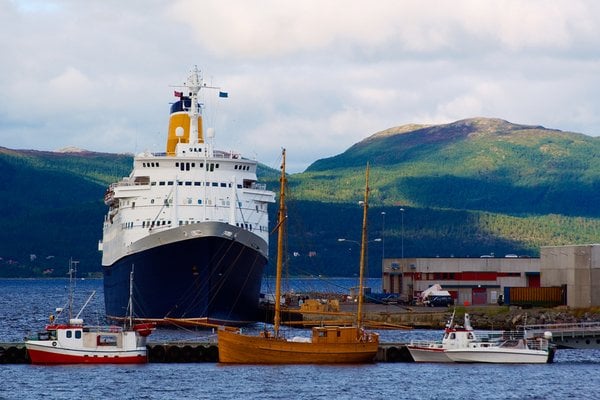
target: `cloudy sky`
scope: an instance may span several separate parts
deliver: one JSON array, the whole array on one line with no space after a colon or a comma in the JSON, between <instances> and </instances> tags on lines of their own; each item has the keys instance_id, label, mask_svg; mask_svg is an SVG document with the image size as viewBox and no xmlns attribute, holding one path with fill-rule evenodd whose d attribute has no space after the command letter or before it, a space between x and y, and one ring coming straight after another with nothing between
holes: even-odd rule
<instances>
[{"instance_id":1,"label":"cloudy sky","mask_svg":"<svg viewBox=\"0 0 600 400\"><path fill-rule=\"evenodd\" d=\"M230 93L227 100L207 95L205 124L215 128L217 148L236 150L276 168L281 147L288 148L288 170L298 173L317 159L338 154L379 130L410 123L445 123L476 116L495 117L517 122L600 136L600 2L593 0L473 0L469 1L355 0L126 0L0 0L0 146L19 149L54 150L69 146L108 152L163 151L165 144L169 102L174 101L172 85L183 83L194 64L200 68L206 81Z\"/></svg>"}]
</instances>

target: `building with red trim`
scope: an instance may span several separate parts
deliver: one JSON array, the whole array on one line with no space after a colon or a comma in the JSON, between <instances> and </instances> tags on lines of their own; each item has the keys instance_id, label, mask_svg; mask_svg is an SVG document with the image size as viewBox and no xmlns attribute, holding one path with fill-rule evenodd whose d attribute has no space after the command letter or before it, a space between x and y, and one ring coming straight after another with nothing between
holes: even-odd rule
<instances>
[{"instance_id":1,"label":"building with red trim","mask_svg":"<svg viewBox=\"0 0 600 400\"><path fill-rule=\"evenodd\" d=\"M455 300L455 304L466 305L470 304L477 305L497 303L499 295L504 293L504 287L540 287L540 258L525 258L509 255L502 258L496 258L489 256L478 258L387 258L382 261L382 284L384 293L397 294L404 300L411 300L432 285L437 284L450 293Z\"/></svg>"}]
</instances>

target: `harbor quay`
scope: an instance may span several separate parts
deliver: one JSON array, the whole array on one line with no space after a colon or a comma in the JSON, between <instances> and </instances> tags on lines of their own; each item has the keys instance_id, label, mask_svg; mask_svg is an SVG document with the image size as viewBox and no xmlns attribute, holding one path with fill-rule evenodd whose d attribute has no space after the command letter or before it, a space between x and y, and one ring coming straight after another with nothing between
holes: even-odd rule
<instances>
[{"instance_id":1,"label":"harbor quay","mask_svg":"<svg viewBox=\"0 0 600 400\"><path fill-rule=\"evenodd\" d=\"M148 363L213 363L218 362L218 344L215 342L166 342L162 343L148 343ZM404 343L381 343L374 362L412 362L413 360ZM0 364L29 364L30 362L24 343L0 343Z\"/></svg>"},{"instance_id":2,"label":"harbor quay","mask_svg":"<svg viewBox=\"0 0 600 400\"><path fill-rule=\"evenodd\" d=\"M540 335L547 331L551 331L556 349L600 349L600 323L597 309L575 310L564 308L538 309L522 309L514 307L499 307L495 306L479 307L434 308L420 307L399 307L395 305L366 304L365 316L374 329L388 329L393 326L420 329L440 329L440 333L454 310L458 319L463 312L468 312L476 329L487 330L512 330L521 325L527 325L527 330L531 333ZM218 362L218 343L214 341L183 341L147 342L148 360L151 363L211 363ZM402 362L414 362L404 342L385 342L380 345L374 361L383 363ZM4 343L0 342L0 364L26 364L30 363L24 343L14 342ZM304 314L301 319L305 328L319 324L335 323L337 319L349 318L342 315L327 315L327 322L324 315ZM347 311L346 306L342 305L341 312Z\"/></svg>"}]
</instances>

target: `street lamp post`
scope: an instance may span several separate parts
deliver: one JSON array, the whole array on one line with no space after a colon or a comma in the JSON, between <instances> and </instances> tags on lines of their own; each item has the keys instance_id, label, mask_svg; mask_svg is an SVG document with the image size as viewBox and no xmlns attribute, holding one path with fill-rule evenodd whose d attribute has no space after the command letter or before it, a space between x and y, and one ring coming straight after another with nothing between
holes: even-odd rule
<instances>
[{"instance_id":1,"label":"street lamp post","mask_svg":"<svg viewBox=\"0 0 600 400\"><path fill-rule=\"evenodd\" d=\"M402 264L404 264L404 213L405 209L404 208L400 208L401 214L401 254Z\"/></svg>"},{"instance_id":2,"label":"street lamp post","mask_svg":"<svg viewBox=\"0 0 600 400\"><path fill-rule=\"evenodd\" d=\"M385 215L386 215L385 211L383 211L381 212L382 220L382 229L381 233L382 251L382 267L383 269L383 264L385 257Z\"/></svg>"},{"instance_id":3,"label":"street lamp post","mask_svg":"<svg viewBox=\"0 0 600 400\"><path fill-rule=\"evenodd\" d=\"M359 245L357 246L361 246L361 242L355 240L343 238L338 238L337 241L340 242L349 242ZM376 238L366 242L366 244L373 242L382 242L382 239L380 238Z\"/></svg>"}]
</instances>

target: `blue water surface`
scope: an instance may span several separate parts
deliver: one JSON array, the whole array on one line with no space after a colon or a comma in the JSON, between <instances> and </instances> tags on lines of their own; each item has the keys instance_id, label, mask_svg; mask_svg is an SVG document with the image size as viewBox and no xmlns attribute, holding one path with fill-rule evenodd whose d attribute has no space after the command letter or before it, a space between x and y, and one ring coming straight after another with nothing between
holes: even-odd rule
<instances>
[{"instance_id":1,"label":"blue water surface","mask_svg":"<svg viewBox=\"0 0 600 400\"><path fill-rule=\"evenodd\" d=\"M233 366L214 363L180 364L114 365L102 366L86 365L64 366L0 365L0 399L240 399L517 399L600 399L600 350L558 350L553 364L535 365L486 365L383 363L364 365L334 366ZM68 280L14 280L0 279L0 342L22 341L24 335L43 327L55 306L64 306L68 296ZM74 303L81 305L92 291L98 291L82 315L90 323L103 318L102 280L79 280ZM152 340L213 340L214 332L204 329L172 329L161 328L151 336ZM404 342L416 338L438 338L440 331L382 331L382 340ZM300 335L307 331L297 330Z\"/></svg>"}]
</instances>

